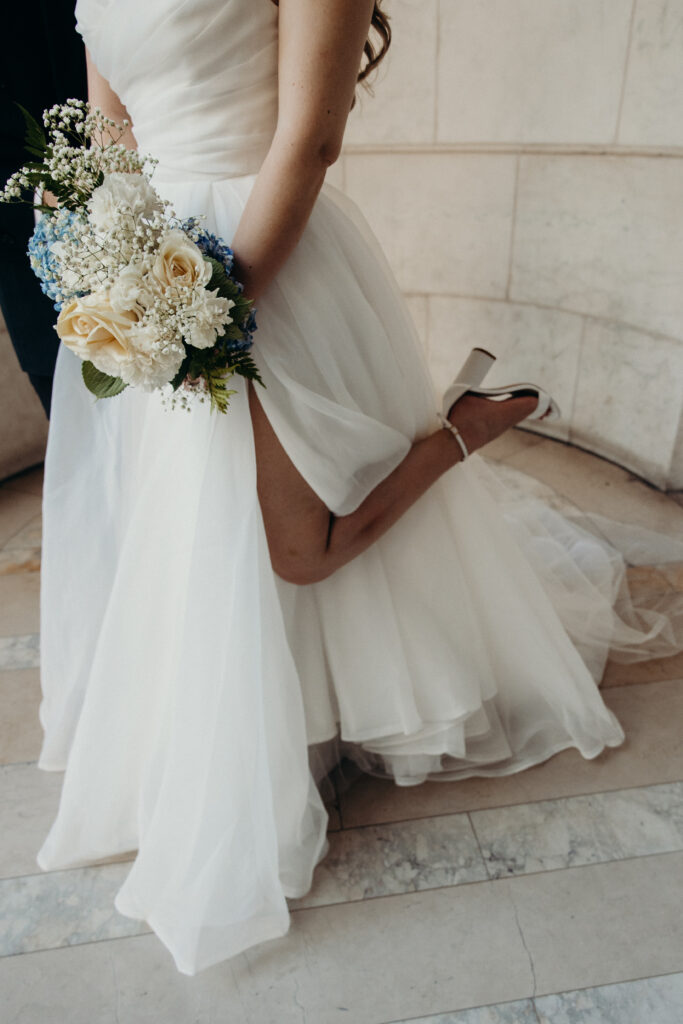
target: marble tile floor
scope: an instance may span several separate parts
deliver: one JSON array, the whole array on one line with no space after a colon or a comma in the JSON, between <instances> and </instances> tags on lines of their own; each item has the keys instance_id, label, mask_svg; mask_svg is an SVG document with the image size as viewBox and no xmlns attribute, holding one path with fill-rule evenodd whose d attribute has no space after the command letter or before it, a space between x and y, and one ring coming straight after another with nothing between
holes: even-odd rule
<instances>
[{"instance_id":1,"label":"marble tile floor","mask_svg":"<svg viewBox=\"0 0 683 1024\"><path fill-rule=\"evenodd\" d=\"M330 812L330 849L306 898L290 902L292 925L289 934L191 978L178 974L166 950L144 924L119 916L112 903L135 852L71 870L42 873L34 859L57 809L62 775L40 771L38 604L42 472L37 468L0 485L0 1001L2 1024L291 1024L404 1024L681 1024L683 1006L683 656L629 666L609 664L603 682L604 697L625 728L627 743L588 762L572 749L516 776L400 788L377 778L338 775L338 797ZM556 488L560 503L683 536L683 505L606 462L537 435L515 430L489 449L490 457ZM630 586L657 596L683 591L683 563L631 566Z\"/></svg>"}]
</instances>

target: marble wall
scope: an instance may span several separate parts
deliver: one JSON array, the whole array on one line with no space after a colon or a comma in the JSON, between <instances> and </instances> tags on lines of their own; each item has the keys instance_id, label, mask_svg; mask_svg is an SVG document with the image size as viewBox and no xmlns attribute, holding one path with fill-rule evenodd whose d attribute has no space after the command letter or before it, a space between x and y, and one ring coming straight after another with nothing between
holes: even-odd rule
<instances>
[{"instance_id":1,"label":"marble wall","mask_svg":"<svg viewBox=\"0 0 683 1024\"><path fill-rule=\"evenodd\" d=\"M394 45L376 80L374 98L361 91L349 124L344 152L329 177L360 206L387 252L422 336L438 388L443 389L472 344L490 348L499 356L491 383L530 379L550 387L564 409L562 421L534 428L605 455L660 487L683 488L683 0L384 0L394 28Z\"/></svg>"}]
</instances>

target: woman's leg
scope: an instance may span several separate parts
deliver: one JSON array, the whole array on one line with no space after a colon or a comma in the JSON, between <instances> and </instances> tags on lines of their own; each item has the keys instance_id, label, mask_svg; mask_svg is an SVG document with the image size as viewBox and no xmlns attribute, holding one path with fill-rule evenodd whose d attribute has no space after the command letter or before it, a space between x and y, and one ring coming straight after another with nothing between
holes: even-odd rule
<instances>
[{"instance_id":1,"label":"woman's leg","mask_svg":"<svg viewBox=\"0 0 683 1024\"><path fill-rule=\"evenodd\" d=\"M321 581L362 552L384 533L443 473L463 458L459 446L447 430L441 429L414 444L401 464L382 481L353 513L339 517L333 515L294 467L281 445L250 384L249 396L256 451L258 493L274 572L286 580L300 585ZM518 397L498 403L466 394L456 405L450 418L460 431L470 452L476 450L528 416L536 406L536 398Z\"/></svg>"}]
</instances>

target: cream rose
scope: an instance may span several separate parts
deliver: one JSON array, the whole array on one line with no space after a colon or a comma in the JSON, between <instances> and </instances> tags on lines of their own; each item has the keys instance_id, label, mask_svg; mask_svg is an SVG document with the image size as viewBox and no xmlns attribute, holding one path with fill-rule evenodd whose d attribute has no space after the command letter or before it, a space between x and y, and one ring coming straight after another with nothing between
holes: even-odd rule
<instances>
[{"instance_id":1,"label":"cream rose","mask_svg":"<svg viewBox=\"0 0 683 1024\"><path fill-rule=\"evenodd\" d=\"M136 310L117 311L112 309L107 292L95 292L85 296L73 299L64 305L59 315L56 327L58 335L65 345L83 360L90 360L96 368L112 376L120 376L121 367L132 358L130 328L140 318Z\"/></svg>"},{"instance_id":2,"label":"cream rose","mask_svg":"<svg viewBox=\"0 0 683 1024\"><path fill-rule=\"evenodd\" d=\"M197 246L180 230L172 229L164 235L160 241L152 272L163 287L206 285L211 277L211 267Z\"/></svg>"}]
</instances>

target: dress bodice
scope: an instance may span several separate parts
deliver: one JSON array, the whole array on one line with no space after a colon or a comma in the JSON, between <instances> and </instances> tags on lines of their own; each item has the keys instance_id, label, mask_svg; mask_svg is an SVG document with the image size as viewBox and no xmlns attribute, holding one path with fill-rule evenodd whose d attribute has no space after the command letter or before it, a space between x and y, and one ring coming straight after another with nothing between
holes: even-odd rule
<instances>
[{"instance_id":1,"label":"dress bodice","mask_svg":"<svg viewBox=\"0 0 683 1024\"><path fill-rule=\"evenodd\" d=\"M257 172L273 137L277 115L277 7L268 0L103 0L78 0L76 7L77 26L99 70L129 110L140 150L159 159L158 177L229 177Z\"/></svg>"}]
</instances>

